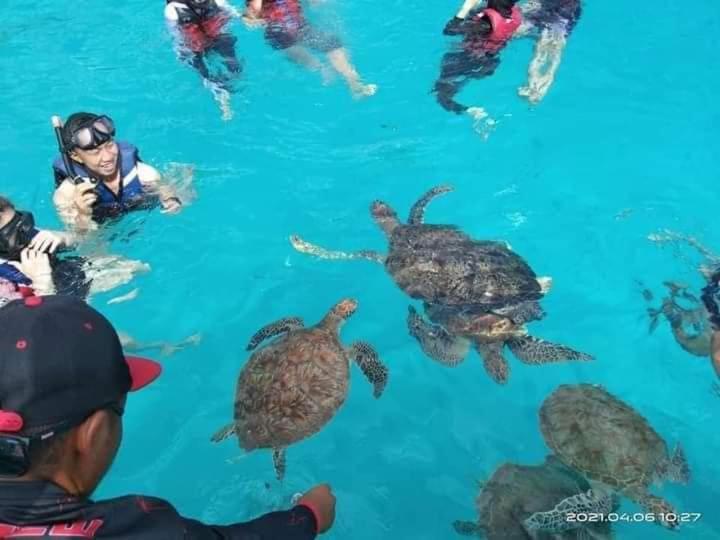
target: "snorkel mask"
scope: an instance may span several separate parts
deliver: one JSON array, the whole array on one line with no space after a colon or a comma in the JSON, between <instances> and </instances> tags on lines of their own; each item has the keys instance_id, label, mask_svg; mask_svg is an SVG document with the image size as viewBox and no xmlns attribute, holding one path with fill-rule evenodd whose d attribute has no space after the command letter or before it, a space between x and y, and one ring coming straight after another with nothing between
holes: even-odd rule
<instances>
[{"instance_id":1,"label":"snorkel mask","mask_svg":"<svg viewBox=\"0 0 720 540\"><path fill-rule=\"evenodd\" d=\"M18 259L21 251L28 246L32 238L37 234L33 213L21 211L17 211L12 219L0 229L0 257L12 260Z\"/></svg>"},{"instance_id":2,"label":"snorkel mask","mask_svg":"<svg viewBox=\"0 0 720 540\"><path fill-rule=\"evenodd\" d=\"M89 150L97 147L111 140L115 134L115 127L113 121L108 117L104 115L96 118L78 127L79 128L70 135L70 144L67 150L71 150L74 148L78 148L82 150Z\"/></svg>"}]
</instances>

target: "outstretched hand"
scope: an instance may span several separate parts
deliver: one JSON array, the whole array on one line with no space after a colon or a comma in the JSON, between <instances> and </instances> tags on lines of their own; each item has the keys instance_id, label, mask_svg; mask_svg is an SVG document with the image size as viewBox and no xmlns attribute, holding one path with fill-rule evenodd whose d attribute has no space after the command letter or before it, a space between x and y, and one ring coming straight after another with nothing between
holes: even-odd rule
<instances>
[{"instance_id":1,"label":"outstretched hand","mask_svg":"<svg viewBox=\"0 0 720 540\"><path fill-rule=\"evenodd\" d=\"M331 487L327 484L322 484L312 488L308 491L298 500L297 504L302 505L304 504L311 508L318 522L317 525L319 535L327 532L332 526L335 519L335 514L336 498L332 492Z\"/></svg>"}]
</instances>

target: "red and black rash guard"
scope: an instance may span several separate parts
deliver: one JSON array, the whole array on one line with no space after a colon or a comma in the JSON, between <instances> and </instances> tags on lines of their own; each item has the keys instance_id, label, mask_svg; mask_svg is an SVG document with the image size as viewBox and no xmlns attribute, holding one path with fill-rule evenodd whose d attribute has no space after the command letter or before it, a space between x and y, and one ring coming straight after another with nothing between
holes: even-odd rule
<instances>
[{"instance_id":1,"label":"red and black rash guard","mask_svg":"<svg viewBox=\"0 0 720 540\"><path fill-rule=\"evenodd\" d=\"M27 539L56 538L73 539L101 539L174 540L183 539L216 540L314 540L317 535L317 522L312 510L304 506L297 506L287 511L272 512L248 522L222 526L205 524L195 520L182 517L169 502L157 498L131 495L97 502L72 496L53 484L45 482L0 481L0 539L22 538Z\"/></svg>"}]
</instances>

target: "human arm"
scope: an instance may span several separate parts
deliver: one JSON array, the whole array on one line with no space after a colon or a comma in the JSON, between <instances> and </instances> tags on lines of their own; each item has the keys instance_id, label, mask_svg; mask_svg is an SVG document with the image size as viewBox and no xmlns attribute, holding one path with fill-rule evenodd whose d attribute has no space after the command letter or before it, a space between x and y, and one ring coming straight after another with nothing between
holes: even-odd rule
<instances>
[{"instance_id":1,"label":"human arm","mask_svg":"<svg viewBox=\"0 0 720 540\"><path fill-rule=\"evenodd\" d=\"M181 210L182 203L172 186L163 181L159 172L153 167L143 162L138 162L137 165L138 178L145 189L149 192L158 195L162 206L165 212L175 213Z\"/></svg>"},{"instance_id":2,"label":"human arm","mask_svg":"<svg viewBox=\"0 0 720 540\"><path fill-rule=\"evenodd\" d=\"M95 191L95 185L88 181L78 184L74 184L70 179L64 179L56 189L53 195L53 202L59 217L64 224L78 232L88 231L97 227L92 218L92 207L97 199L97 195Z\"/></svg>"},{"instance_id":3,"label":"human arm","mask_svg":"<svg viewBox=\"0 0 720 540\"><path fill-rule=\"evenodd\" d=\"M253 534L264 540L311 540L326 532L332 527L335 517L335 498L331 491L330 486L324 484L315 487L304 494L293 508L286 511L272 512L248 522L225 526L208 526L193 520L188 520L188 532L195 532L197 538L205 538L201 534L209 529L215 534L213 538L245 540L247 536Z\"/></svg>"},{"instance_id":4,"label":"human arm","mask_svg":"<svg viewBox=\"0 0 720 540\"><path fill-rule=\"evenodd\" d=\"M472 10L483 1L481 0L465 0L455 17L459 19L465 19Z\"/></svg>"}]
</instances>

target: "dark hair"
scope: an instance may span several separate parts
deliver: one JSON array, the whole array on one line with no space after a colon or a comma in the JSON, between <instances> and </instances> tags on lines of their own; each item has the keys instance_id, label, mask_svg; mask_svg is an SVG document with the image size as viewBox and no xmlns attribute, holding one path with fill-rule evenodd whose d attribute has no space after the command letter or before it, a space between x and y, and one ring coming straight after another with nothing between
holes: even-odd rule
<instances>
[{"instance_id":1,"label":"dark hair","mask_svg":"<svg viewBox=\"0 0 720 540\"><path fill-rule=\"evenodd\" d=\"M495 10L500 12L504 15L508 15L517 2L517 0L488 0L487 7Z\"/></svg>"},{"instance_id":2,"label":"dark hair","mask_svg":"<svg viewBox=\"0 0 720 540\"><path fill-rule=\"evenodd\" d=\"M28 472L37 473L44 471L51 470L59 464L62 456L62 446L73 429L67 432L60 433L43 441L35 441L30 445L29 454L30 467Z\"/></svg>"},{"instance_id":3,"label":"dark hair","mask_svg":"<svg viewBox=\"0 0 720 540\"><path fill-rule=\"evenodd\" d=\"M15 208L13 204L8 198L1 196L0 197L0 212L3 212L9 210L15 210Z\"/></svg>"},{"instance_id":4,"label":"dark hair","mask_svg":"<svg viewBox=\"0 0 720 540\"><path fill-rule=\"evenodd\" d=\"M72 147L71 137L79 128L90 123L100 116L94 113L84 112L77 112L69 116L65 122L61 132L63 144L69 151Z\"/></svg>"}]
</instances>

